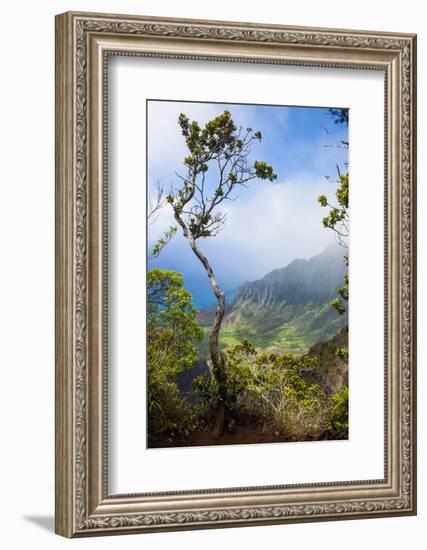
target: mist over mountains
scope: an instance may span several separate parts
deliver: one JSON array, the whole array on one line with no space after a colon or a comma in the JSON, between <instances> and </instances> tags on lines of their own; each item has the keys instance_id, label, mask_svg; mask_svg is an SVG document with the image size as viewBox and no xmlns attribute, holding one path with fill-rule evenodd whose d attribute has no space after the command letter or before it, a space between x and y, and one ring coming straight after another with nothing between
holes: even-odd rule
<instances>
[{"instance_id":1,"label":"mist over mountains","mask_svg":"<svg viewBox=\"0 0 427 550\"><path fill-rule=\"evenodd\" d=\"M344 276L347 272L347 268L343 260L343 248L336 245L330 245L322 253L307 260L303 259L295 259L285 267L272 271L259 280L244 283L238 290L234 301L235 305L247 301L266 306L273 306L278 304L295 306L310 303L323 303L334 296L338 287L342 286Z\"/></svg>"},{"instance_id":2,"label":"mist over mountains","mask_svg":"<svg viewBox=\"0 0 427 550\"><path fill-rule=\"evenodd\" d=\"M306 353L312 344L334 337L348 322L348 315L339 316L330 303L337 295L337 289L343 285L347 267L344 262L345 249L337 245L331 245L319 254L309 259L296 259L283 268L273 270L258 280L245 283L238 288L234 300L226 304L226 313L220 335L220 343L224 347L248 338L255 346L265 349L269 348L294 353ZM197 319L206 332L201 347L201 353L206 354L208 350L208 340L215 309L213 305L198 312Z\"/></svg>"}]
</instances>

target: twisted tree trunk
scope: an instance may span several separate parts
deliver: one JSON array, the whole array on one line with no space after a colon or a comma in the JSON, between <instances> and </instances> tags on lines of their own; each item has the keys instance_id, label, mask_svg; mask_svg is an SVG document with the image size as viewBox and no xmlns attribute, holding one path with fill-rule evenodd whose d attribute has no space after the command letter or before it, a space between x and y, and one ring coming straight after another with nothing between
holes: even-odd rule
<instances>
[{"instance_id":1,"label":"twisted tree trunk","mask_svg":"<svg viewBox=\"0 0 427 550\"><path fill-rule=\"evenodd\" d=\"M176 220L182 228L184 236L188 241L195 255L201 262L206 270L211 287L218 303L210 337L210 354L212 365L212 373L217 383L220 402L218 409L213 432L217 438L223 433L227 415L227 386L224 355L219 351L219 333L224 316L225 310L225 294L220 287L217 281L213 270L207 258L197 247L196 240L190 232L180 215L175 211L174 216Z\"/></svg>"},{"instance_id":2,"label":"twisted tree trunk","mask_svg":"<svg viewBox=\"0 0 427 550\"><path fill-rule=\"evenodd\" d=\"M227 387L224 356L219 349L219 334L225 311L225 295L217 282L212 268L209 262L202 252L198 248L194 238L190 237L189 242L194 253L199 259L205 268L211 286L218 303L212 328L210 338L210 353L212 364L212 369L213 375L217 383L220 401L213 432L216 437L222 436L227 415L227 410L226 406L227 400Z\"/></svg>"}]
</instances>

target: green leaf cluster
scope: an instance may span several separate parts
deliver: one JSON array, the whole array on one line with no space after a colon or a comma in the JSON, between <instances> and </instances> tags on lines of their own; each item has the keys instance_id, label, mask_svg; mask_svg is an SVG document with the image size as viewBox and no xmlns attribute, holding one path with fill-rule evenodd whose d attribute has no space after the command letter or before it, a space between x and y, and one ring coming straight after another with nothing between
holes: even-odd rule
<instances>
[{"instance_id":1,"label":"green leaf cluster","mask_svg":"<svg viewBox=\"0 0 427 550\"><path fill-rule=\"evenodd\" d=\"M340 222L346 221L348 218L349 186L349 179L348 174L339 176L339 186L336 191L335 195L337 200L338 206L332 206L325 195L321 195L318 197L318 201L322 207L330 207L328 214L323 219L323 226L334 230L339 231Z\"/></svg>"},{"instance_id":2,"label":"green leaf cluster","mask_svg":"<svg viewBox=\"0 0 427 550\"><path fill-rule=\"evenodd\" d=\"M182 113L179 116L178 121L182 134L185 138L186 144L190 154L184 159L184 163L187 167L191 167L195 173L205 172L208 168L207 163L212 157L212 152L216 155L221 154L232 154L233 150L242 146L242 142L238 140L236 133L237 128L232 120L230 112L226 110L222 114L207 122L203 129L196 120L190 121L188 117Z\"/></svg>"},{"instance_id":3,"label":"green leaf cluster","mask_svg":"<svg viewBox=\"0 0 427 550\"><path fill-rule=\"evenodd\" d=\"M147 319L148 411L149 434L153 435L189 432L193 421L190 407L181 396L176 381L178 374L191 367L197 356L196 347L204 333L195 320L196 311L192 303L191 293L184 289L182 275L173 271L158 269L153 269L147 273Z\"/></svg>"},{"instance_id":4,"label":"green leaf cluster","mask_svg":"<svg viewBox=\"0 0 427 550\"><path fill-rule=\"evenodd\" d=\"M349 419L348 412L348 401L349 393L348 388L346 385L345 387L333 394L331 398L332 404L330 411L330 419L327 424L327 429L337 437L344 438L348 436Z\"/></svg>"},{"instance_id":5,"label":"green leaf cluster","mask_svg":"<svg viewBox=\"0 0 427 550\"><path fill-rule=\"evenodd\" d=\"M175 216L183 230L184 236L195 239L215 236L221 229L225 222L225 216L218 212L218 207L224 200L235 200L234 192L238 186L247 187L248 182L255 179L272 181L277 178L272 167L264 161L255 161L252 166L248 160L253 143L262 139L261 131L254 131L250 128L238 128L232 118L230 111L226 110L223 113L209 121L203 127L195 120L191 121L184 113L179 114L178 122L189 153L184 159L183 163L186 170L184 174L176 174L181 183L166 199L172 206ZM207 172L212 165L209 183Z\"/></svg>"},{"instance_id":6,"label":"green leaf cluster","mask_svg":"<svg viewBox=\"0 0 427 550\"><path fill-rule=\"evenodd\" d=\"M155 244L150 252L149 257L151 259L158 257L160 254L177 232L177 226L170 226L163 234Z\"/></svg>"},{"instance_id":7,"label":"green leaf cluster","mask_svg":"<svg viewBox=\"0 0 427 550\"><path fill-rule=\"evenodd\" d=\"M244 340L238 344L228 348L225 353L225 359L227 383L227 410L229 411L228 428L245 425L259 431L276 434L286 440L296 441L327 438L334 438L336 429L341 437L345 437L342 419L342 404L335 395L327 395L318 384L306 382L303 373L316 371L318 364L318 357L309 355L299 356L292 354L281 354L258 352L248 340ZM218 402L217 390L215 380L201 377L194 382L194 392L199 398L199 403L204 405L204 419L209 421L209 415Z\"/></svg>"},{"instance_id":8,"label":"green leaf cluster","mask_svg":"<svg viewBox=\"0 0 427 550\"><path fill-rule=\"evenodd\" d=\"M330 114L333 119L335 124L344 124L348 125L349 119L349 109L347 108L330 108L329 111Z\"/></svg>"},{"instance_id":9,"label":"green leaf cluster","mask_svg":"<svg viewBox=\"0 0 427 550\"><path fill-rule=\"evenodd\" d=\"M259 179L273 181L277 178L277 174L273 173L273 168L265 162L263 161L255 161L254 163L254 167L256 175Z\"/></svg>"}]
</instances>

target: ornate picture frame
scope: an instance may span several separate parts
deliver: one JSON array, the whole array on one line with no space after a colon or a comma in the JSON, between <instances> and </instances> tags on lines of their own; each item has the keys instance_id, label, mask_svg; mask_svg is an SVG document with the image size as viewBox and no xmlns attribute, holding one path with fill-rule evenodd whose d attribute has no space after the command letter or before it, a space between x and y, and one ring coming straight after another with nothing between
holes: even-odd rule
<instances>
[{"instance_id":1,"label":"ornate picture frame","mask_svg":"<svg viewBox=\"0 0 427 550\"><path fill-rule=\"evenodd\" d=\"M416 93L416 36L411 34L322 29L246 23L188 20L70 12L56 16L56 510L56 533L68 537L273 524L280 523L412 515L416 513ZM295 65L302 67L330 67L383 71L385 80L384 116L386 137L384 147L386 200L385 225L386 302L385 321L385 421L384 478L361 481L332 482L206 490L117 495L108 493L108 434L106 306L106 149L107 58L112 55L238 62Z\"/></svg>"}]
</instances>

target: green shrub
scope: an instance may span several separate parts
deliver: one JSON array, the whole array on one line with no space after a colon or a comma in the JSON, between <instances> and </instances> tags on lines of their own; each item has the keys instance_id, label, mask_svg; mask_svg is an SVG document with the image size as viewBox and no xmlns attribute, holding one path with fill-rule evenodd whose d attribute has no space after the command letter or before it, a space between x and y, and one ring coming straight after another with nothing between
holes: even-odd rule
<instances>
[{"instance_id":1,"label":"green shrub","mask_svg":"<svg viewBox=\"0 0 427 550\"><path fill-rule=\"evenodd\" d=\"M317 358L312 356L299 356L291 354L279 354L259 353L247 340L227 350L226 357L228 400L227 405L234 423L252 425L266 432L272 432L291 440L315 439L321 436L325 429L328 418L328 398L317 384L308 384L301 376L301 372L317 368Z\"/></svg>"},{"instance_id":2,"label":"green shrub","mask_svg":"<svg viewBox=\"0 0 427 550\"><path fill-rule=\"evenodd\" d=\"M148 430L151 437L167 433L168 435L187 434L193 429L195 418L190 406L181 396L176 381L178 374L191 367L197 356L196 347L203 333L195 321L196 311L192 304L192 295L183 286L182 275L173 271L154 269L148 272L147 291L147 340Z\"/></svg>"},{"instance_id":3,"label":"green shrub","mask_svg":"<svg viewBox=\"0 0 427 550\"><path fill-rule=\"evenodd\" d=\"M332 395L331 400L331 405L329 413L330 419L327 425L327 429L332 437L335 439L348 438L348 387L346 386Z\"/></svg>"}]
</instances>

